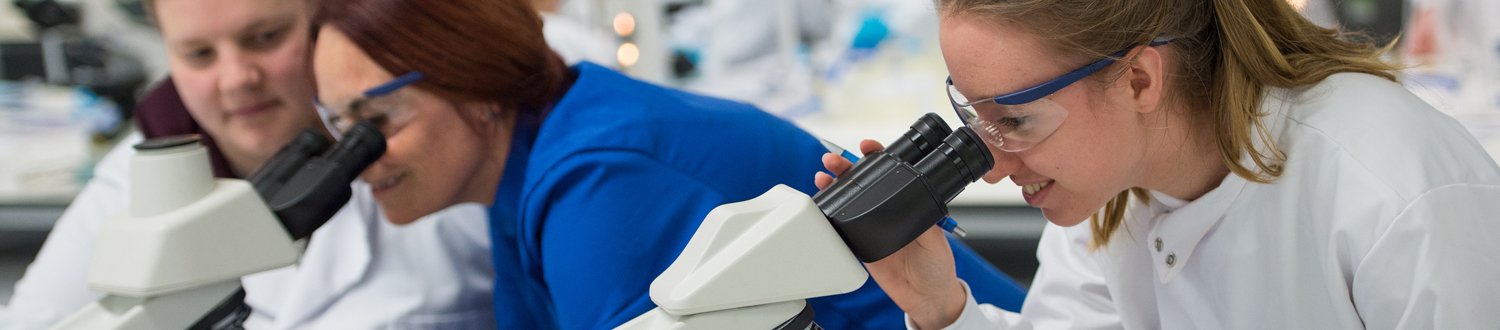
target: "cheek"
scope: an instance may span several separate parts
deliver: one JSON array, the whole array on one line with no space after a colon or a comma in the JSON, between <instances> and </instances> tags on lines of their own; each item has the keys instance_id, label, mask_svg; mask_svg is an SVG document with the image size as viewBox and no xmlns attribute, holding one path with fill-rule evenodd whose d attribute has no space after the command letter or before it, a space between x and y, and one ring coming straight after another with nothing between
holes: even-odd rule
<instances>
[{"instance_id":1,"label":"cheek","mask_svg":"<svg viewBox=\"0 0 1500 330\"><path fill-rule=\"evenodd\" d=\"M408 191L409 211L415 214L426 214L438 211L455 203L468 188L469 179L480 166L480 144L476 137L455 118L418 118L388 139L389 148L386 157L393 163L399 164L410 172L413 184Z\"/></svg>"},{"instance_id":2,"label":"cheek","mask_svg":"<svg viewBox=\"0 0 1500 330\"><path fill-rule=\"evenodd\" d=\"M1074 93L1072 99L1064 100L1070 116L1052 138L1058 140L1054 148L1047 150L1057 155L1048 168L1059 171L1057 180L1070 179L1074 185L1102 190L1112 193L1128 188L1132 171L1142 159L1144 142L1134 113L1105 103L1103 100L1091 101L1086 93Z\"/></svg>"},{"instance_id":3,"label":"cheek","mask_svg":"<svg viewBox=\"0 0 1500 330\"><path fill-rule=\"evenodd\" d=\"M315 80L312 73L310 64L311 58L305 43L305 39L287 40L288 44L267 57L263 64L269 82L274 82L269 87L277 91L282 96L301 103L310 103L316 90Z\"/></svg>"},{"instance_id":4,"label":"cheek","mask_svg":"<svg viewBox=\"0 0 1500 330\"><path fill-rule=\"evenodd\" d=\"M1027 162L1033 171L1056 180L1058 185L1055 198L1044 212L1048 219L1061 226L1075 225L1093 214L1118 193L1132 187L1133 174L1137 165L1141 162L1143 141L1138 133L1129 123L1129 116L1122 116L1107 108L1080 108L1076 105L1068 120L1050 139L1046 148L1028 155Z\"/></svg>"},{"instance_id":5,"label":"cheek","mask_svg":"<svg viewBox=\"0 0 1500 330\"><path fill-rule=\"evenodd\" d=\"M181 99L195 120L206 126L217 126L217 116L224 116L217 105L218 94L214 84L215 75L209 70L185 68L174 66L171 77Z\"/></svg>"}]
</instances>

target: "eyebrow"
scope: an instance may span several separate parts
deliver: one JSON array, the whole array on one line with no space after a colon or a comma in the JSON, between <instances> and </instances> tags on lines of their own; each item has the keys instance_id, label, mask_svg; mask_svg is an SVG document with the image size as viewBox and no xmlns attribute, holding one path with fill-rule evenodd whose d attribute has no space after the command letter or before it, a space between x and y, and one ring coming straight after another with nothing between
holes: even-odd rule
<instances>
[{"instance_id":1,"label":"eyebrow","mask_svg":"<svg viewBox=\"0 0 1500 330\"><path fill-rule=\"evenodd\" d=\"M240 40L241 36L271 27L278 27L295 25L296 15L280 15L280 16L260 18L234 30L230 38L232 40ZM199 36L194 36L184 40L170 41L169 44L175 47L182 48L194 46L201 44L210 44L212 43Z\"/></svg>"}]
</instances>

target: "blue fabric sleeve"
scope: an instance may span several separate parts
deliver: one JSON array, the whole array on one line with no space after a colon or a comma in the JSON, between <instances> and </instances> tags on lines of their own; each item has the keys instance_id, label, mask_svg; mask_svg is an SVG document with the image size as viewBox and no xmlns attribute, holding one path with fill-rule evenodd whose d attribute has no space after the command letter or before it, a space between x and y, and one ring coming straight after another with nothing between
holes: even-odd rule
<instances>
[{"instance_id":1,"label":"blue fabric sleeve","mask_svg":"<svg viewBox=\"0 0 1500 330\"><path fill-rule=\"evenodd\" d=\"M539 266L546 288L555 307L557 325L563 329L595 329L612 328L654 308L648 294L650 282L675 259L697 228L703 216L713 208L726 202L721 195L698 179L690 177L641 154L625 151L595 151L572 156L551 170L541 187L546 190L529 198L536 212L526 212L526 235L537 240L523 245L537 248L523 254L538 259L523 263Z\"/></svg>"},{"instance_id":2,"label":"blue fabric sleeve","mask_svg":"<svg viewBox=\"0 0 1500 330\"><path fill-rule=\"evenodd\" d=\"M949 234L948 238L954 257L957 275L968 284L976 300L980 303L991 304L1006 310L1019 313L1026 295L1026 289L1022 287L1007 275L1001 272L960 240Z\"/></svg>"}]
</instances>

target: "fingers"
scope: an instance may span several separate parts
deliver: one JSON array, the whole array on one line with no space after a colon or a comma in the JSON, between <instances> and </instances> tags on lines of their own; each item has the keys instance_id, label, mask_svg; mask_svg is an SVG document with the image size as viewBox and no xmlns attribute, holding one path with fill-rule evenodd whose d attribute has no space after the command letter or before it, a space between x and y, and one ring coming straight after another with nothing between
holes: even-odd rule
<instances>
[{"instance_id":1,"label":"fingers","mask_svg":"<svg viewBox=\"0 0 1500 330\"><path fill-rule=\"evenodd\" d=\"M825 169L832 174L820 172L815 174L815 185L820 189L826 189L834 180L835 176L841 175L852 169L853 163L840 155L830 153L826 153L821 157L821 161ZM876 141L867 139L860 142L860 148L862 153L867 155L884 149L883 145Z\"/></svg>"},{"instance_id":2,"label":"fingers","mask_svg":"<svg viewBox=\"0 0 1500 330\"><path fill-rule=\"evenodd\" d=\"M885 148L880 142L870 139L865 139L860 142L860 149L863 155L867 155L876 152L881 151Z\"/></svg>"},{"instance_id":3,"label":"fingers","mask_svg":"<svg viewBox=\"0 0 1500 330\"><path fill-rule=\"evenodd\" d=\"M817 172L815 175L815 186L820 190L826 189L833 183L834 179L831 175L823 172Z\"/></svg>"},{"instance_id":4,"label":"fingers","mask_svg":"<svg viewBox=\"0 0 1500 330\"><path fill-rule=\"evenodd\" d=\"M849 170L853 164L848 160L839 155L831 153L825 153L821 160L825 168L834 175L841 175Z\"/></svg>"}]
</instances>

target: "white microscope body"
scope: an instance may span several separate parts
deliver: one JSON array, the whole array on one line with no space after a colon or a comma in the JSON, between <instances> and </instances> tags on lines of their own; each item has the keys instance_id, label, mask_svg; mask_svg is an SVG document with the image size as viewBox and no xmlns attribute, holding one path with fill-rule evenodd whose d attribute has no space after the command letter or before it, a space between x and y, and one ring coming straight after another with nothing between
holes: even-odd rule
<instances>
[{"instance_id":1,"label":"white microscope body","mask_svg":"<svg viewBox=\"0 0 1500 330\"><path fill-rule=\"evenodd\" d=\"M195 142L158 149L140 151L131 161L132 198L128 212L109 219L102 223L89 276L89 288L106 293L105 297L66 319L55 327L62 329L180 329L188 327L240 287L239 278L244 275L291 265L297 261L300 250L252 186L244 180L215 179L210 170L206 148Z\"/></svg>"},{"instance_id":2,"label":"white microscope body","mask_svg":"<svg viewBox=\"0 0 1500 330\"><path fill-rule=\"evenodd\" d=\"M677 260L652 282L649 295L659 307L622 325L618 329L781 329L805 311L805 299L850 292L862 286L869 276L810 196L786 186L779 184L759 197L746 201L722 205L710 211ZM812 325L809 313L805 327L790 327L803 330Z\"/></svg>"},{"instance_id":3,"label":"white microscope body","mask_svg":"<svg viewBox=\"0 0 1500 330\"><path fill-rule=\"evenodd\" d=\"M815 197L780 184L760 196L747 201L722 205L710 211L677 259L650 284L650 297L659 307L624 324L616 329L822 329L813 320L815 311L807 306L805 299L851 292L861 287L869 276L861 262L874 262L900 250L948 214L946 203L995 164L982 139L967 127L951 130L934 114L928 114L911 126L911 130L883 151L868 155Z\"/></svg>"},{"instance_id":4,"label":"white microscope body","mask_svg":"<svg viewBox=\"0 0 1500 330\"><path fill-rule=\"evenodd\" d=\"M151 139L134 147L138 152L131 160L131 202L127 211L102 222L88 279L90 288L107 295L53 327L59 329L200 329L236 328L250 309L243 305L239 277L291 265L298 261L307 238L350 200L350 182L385 152L385 138L369 122L359 122L333 145L317 131L302 132L246 180L213 178L206 148L192 135Z\"/></svg>"}]
</instances>

